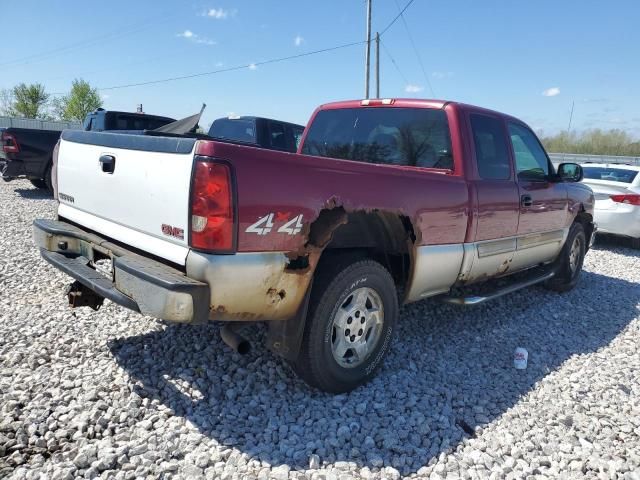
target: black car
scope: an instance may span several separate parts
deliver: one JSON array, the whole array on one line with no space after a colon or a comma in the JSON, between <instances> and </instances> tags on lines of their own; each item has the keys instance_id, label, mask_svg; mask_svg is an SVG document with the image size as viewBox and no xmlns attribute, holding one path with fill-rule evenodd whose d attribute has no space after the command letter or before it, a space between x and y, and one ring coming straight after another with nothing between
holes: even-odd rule
<instances>
[{"instance_id":1,"label":"black car","mask_svg":"<svg viewBox=\"0 0 640 480\"><path fill-rule=\"evenodd\" d=\"M220 140L253 145L263 148L291 152L296 152L305 127L300 125L262 117L248 116L231 116L214 120L207 136Z\"/></svg>"}]
</instances>

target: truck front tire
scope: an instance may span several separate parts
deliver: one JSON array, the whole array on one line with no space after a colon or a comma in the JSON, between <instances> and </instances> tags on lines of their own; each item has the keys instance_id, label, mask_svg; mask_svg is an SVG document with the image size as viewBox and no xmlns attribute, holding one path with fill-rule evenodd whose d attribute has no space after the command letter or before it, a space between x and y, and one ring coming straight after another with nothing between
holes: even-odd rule
<instances>
[{"instance_id":1,"label":"truck front tire","mask_svg":"<svg viewBox=\"0 0 640 480\"><path fill-rule=\"evenodd\" d=\"M308 315L299 356L294 366L299 376L309 384L321 390L333 393L340 393L352 390L372 378L390 347L398 315L398 302L395 284L389 272L380 264L371 260L348 261L344 258L320 269L314 282Z\"/></svg>"},{"instance_id":2,"label":"truck front tire","mask_svg":"<svg viewBox=\"0 0 640 480\"><path fill-rule=\"evenodd\" d=\"M586 237L583 225L578 222L574 222L571 227L565 243L555 263L556 272L555 276L548 281L545 286L551 290L559 292L566 292L574 288L578 281L582 268L587 246Z\"/></svg>"}]
</instances>

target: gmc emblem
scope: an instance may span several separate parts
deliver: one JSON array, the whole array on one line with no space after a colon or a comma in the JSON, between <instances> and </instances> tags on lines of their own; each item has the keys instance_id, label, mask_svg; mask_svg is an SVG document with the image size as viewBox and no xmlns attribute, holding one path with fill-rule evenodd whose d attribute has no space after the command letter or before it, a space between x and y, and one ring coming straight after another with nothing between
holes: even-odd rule
<instances>
[{"instance_id":1,"label":"gmc emblem","mask_svg":"<svg viewBox=\"0 0 640 480\"><path fill-rule=\"evenodd\" d=\"M170 225L166 224L162 224L161 229L163 234L169 236L182 240L184 239L184 231L182 228L174 227Z\"/></svg>"}]
</instances>

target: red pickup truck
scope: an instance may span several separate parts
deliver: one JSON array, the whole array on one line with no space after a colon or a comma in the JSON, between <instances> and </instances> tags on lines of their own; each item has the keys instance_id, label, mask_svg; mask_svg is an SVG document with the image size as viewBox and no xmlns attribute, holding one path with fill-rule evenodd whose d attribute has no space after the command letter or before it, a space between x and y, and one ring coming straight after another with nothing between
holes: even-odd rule
<instances>
[{"instance_id":1,"label":"red pickup truck","mask_svg":"<svg viewBox=\"0 0 640 480\"><path fill-rule=\"evenodd\" d=\"M105 297L134 310L166 320L189 323L221 321L223 340L241 352L248 345L236 330L247 322L268 322L267 346L290 361L305 382L332 393L347 391L370 379L390 347L401 303L436 296L453 303L474 304L538 282L560 292L574 288L594 232L592 191L580 182L583 173L577 164L561 164L556 172L535 134L521 121L507 115L459 103L428 100L378 99L324 104L313 115L296 154L188 137L147 137L76 131L63 132L57 162L58 219L34 221L34 239L45 259L76 279L68 294L71 305L98 308ZM464 293L466 286L519 272L513 281L481 296ZM95 265L105 261L113 267L106 275L95 270Z\"/></svg>"}]
</instances>

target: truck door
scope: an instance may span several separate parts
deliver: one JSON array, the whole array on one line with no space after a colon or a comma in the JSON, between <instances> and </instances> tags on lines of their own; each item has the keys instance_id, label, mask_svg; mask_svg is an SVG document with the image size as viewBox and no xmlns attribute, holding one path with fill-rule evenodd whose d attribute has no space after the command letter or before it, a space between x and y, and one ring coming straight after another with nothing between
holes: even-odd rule
<instances>
[{"instance_id":1,"label":"truck door","mask_svg":"<svg viewBox=\"0 0 640 480\"><path fill-rule=\"evenodd\" d=\"M518 255L513 267L524 266L551 260L556 256L562 245L568 213L568 201L566 188L562 183L551 181L549 176L553 168L541 144L533 132L523 124L508 120L507 125L517 176L517 183L520 197L518 235Z\"/></svg>"},{"instance_id":2,"label":"truck door","mask_svg":"<svg viewBox=\"0 0 640 480\"><path fill-rule=\"evenodd\" d=\"M476 179L471 182L472 188L475 192L475 204L473 213L475 234L471 236L474 241L466 247L465 256L469 255L472 263L471 267L463 280L470 282L502 274L509 270L516 251L519 208L519 193L509 152L509 146L505 124L503 118L483 113L470 113L469 119L476 169Z\"/></svg>"}]
</instances>

